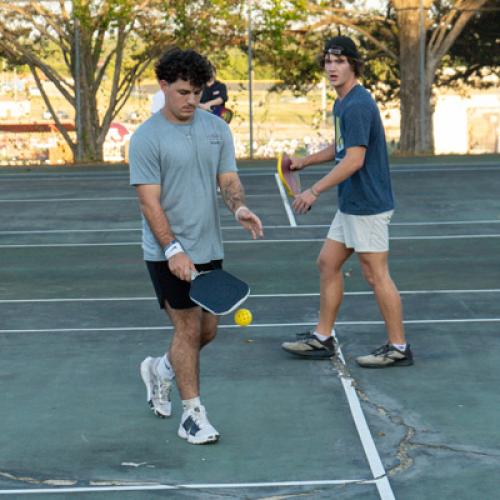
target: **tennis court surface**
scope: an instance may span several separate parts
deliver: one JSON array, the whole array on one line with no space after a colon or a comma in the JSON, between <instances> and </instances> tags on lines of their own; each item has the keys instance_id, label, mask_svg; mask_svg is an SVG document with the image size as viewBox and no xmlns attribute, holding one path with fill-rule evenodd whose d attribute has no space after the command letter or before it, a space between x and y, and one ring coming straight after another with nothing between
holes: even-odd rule
<instances>
[{"instance_id":1,"label":"tennis court surface","mask_svg":"<svg viewBox=\"0 0 500 500\"><path fill-rule=\"evenodd\" d=\"M161 354L172 331L156 300L141 255L139 210L125 167L0 169L0 382L1 386L0 497L13 498L152 499L156 498L245 499L309 498L314 499L497 499L500 486L500 360L500 159L470 158L393 162L392 171L397 208L391 227L391 272L402 294L407 335L415 355L414 367L363 371L353 359L385 342L385 331L371 291L363 280L355 256L345 265L345 297L336 331L342 354L335 362L295 359L280 349L280 343L315 325L319 304L319 283L315 260L337 205L335 192L323 194L309 214L295 217L278 189L272 162L240 166L248 203L265 223L265 240L252 241L227 210L221 209L226 253L225 268L251 284L252 292L246 306L253 311L254 323L248 328L235 327L232 316L223 318L217 339L202 352L202 396L211 420L222 436L218 445L191 446L176 436L182 410L175 390L173 416L162 421L148 410L138 366L145 356ZM302 184L311 185L327 168L305 170Z\"/></svg>"}]
</instances>

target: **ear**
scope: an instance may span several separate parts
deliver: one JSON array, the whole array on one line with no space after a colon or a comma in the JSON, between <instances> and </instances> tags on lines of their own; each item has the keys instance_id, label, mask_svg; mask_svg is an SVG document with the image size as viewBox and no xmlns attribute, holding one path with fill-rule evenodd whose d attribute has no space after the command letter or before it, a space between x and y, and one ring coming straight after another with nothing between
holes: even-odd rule
<instances>
[{"instance_id":1,"label":"ear","mask_svg":"<svg viewBox=\"0 0 500 500\"><path fill-rule=\"evenodd\" d=\"M170 85L169 84L169 83L164 80L159 80L159 84L160 88L163 92L167 91Z\"/></svg>"}]
</instances>

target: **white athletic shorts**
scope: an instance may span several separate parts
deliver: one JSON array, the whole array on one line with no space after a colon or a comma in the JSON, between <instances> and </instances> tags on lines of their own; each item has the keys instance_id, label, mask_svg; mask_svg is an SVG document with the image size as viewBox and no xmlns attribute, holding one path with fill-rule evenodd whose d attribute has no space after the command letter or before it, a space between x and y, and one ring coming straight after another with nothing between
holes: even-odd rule
<instances>
[{"instance_id":1,"label":"white athletic shorts","mask_svg":"<svg viewBox=\"0 0 500 500\"><path fill-rule=\"evenodd\" d=\"M344 244L348 248L352 248L356 252L385 252L389 250L389 233L388 229L394 210L372 215L355 215L347 214L337 211L329 230L327 238Z\"/></svg>"}]
</instances>

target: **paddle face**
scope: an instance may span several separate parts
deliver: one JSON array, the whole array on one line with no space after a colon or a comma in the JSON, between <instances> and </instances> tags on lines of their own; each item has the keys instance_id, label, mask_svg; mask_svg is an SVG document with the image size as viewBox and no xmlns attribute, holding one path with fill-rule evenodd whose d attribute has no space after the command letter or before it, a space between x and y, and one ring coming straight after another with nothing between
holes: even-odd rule
<instances>
[{"instance_id":1,"label":"paddle face","mask_svg":"<svg viewBox=\"0 0 500 500\"><path fill-rule=\"evenodd\" d=\"M211 271L200 273L196 273L194 278L191 283L190 294L191 300L213 314L220 315L228 314L234 310L245 301L250 292L250 288L246 283L227 272L221 269L216 269Z\"/></svg>"},{"instance_id":2,"label":"paddle face","mask_svg":"<svg viewBox=\"0 0 500 500\"><path fill-rule=\"evenodd\" d=\"M281 181L287 193L290 197L294 197L301 192L301 187L300 178L298 172L290 170L291 160L286 153L281 154L278 156L277 165L277 171Z\"/></svg>"}]
</instances>

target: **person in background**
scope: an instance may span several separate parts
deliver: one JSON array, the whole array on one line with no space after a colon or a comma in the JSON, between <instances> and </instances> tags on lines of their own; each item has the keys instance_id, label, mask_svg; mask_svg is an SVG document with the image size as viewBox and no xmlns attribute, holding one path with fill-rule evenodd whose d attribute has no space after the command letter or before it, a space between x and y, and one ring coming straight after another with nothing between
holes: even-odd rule
<instances>
[{"instance_id":1,"label":"person in background","mask_svg":"<svg viewBox=\"0 0 500 500\"><path fill-rule=\"evenodd\" d=\"M212 73L211 78L203 90L199 106L200 108L211 112L219 116L221 115L221 112L228 100L227 88L225 84L216 79L216 69L211 63L211 69Z\"/></svg>"}]
</instances>

